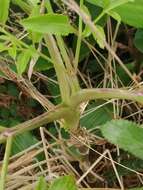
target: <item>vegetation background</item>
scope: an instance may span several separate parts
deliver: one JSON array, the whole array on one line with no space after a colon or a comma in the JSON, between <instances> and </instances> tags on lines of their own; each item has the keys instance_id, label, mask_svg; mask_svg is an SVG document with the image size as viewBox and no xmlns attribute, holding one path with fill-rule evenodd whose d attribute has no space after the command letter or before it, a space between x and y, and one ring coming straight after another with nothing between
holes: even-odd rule
<instances>
[{"instance_id":1,"label":"vegetation background","mask_svg":"<svg viewBox=\"0 0 143 190\"><path fill-rule=\"evenodd\" d=\"M0 0L0 190L78 190L116 190L120 189L143 190L143 128L142 124L143 116L143 45L143 0L37 0Z\"/></svg>"}]
</instances>

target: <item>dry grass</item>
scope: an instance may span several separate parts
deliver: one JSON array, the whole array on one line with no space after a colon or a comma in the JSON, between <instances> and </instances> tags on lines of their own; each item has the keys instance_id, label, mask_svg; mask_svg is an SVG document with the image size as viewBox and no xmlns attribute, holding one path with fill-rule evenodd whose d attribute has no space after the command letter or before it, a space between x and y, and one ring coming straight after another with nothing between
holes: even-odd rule
<instances>
[{"instance_id":1,"label":"dry grass","mask_svg":"<svg viewBox=\"0 0 143 190\"><path fill-rule=\"evenodd\" d=\"M49 182L55 178L68 174L74 175L76 179L78 187L83 190L87 189L88 190L90 189L89 183L97 182L101 185L105 187L105 180L101 173L102 170L106 169L107 165L113 167L114 171L114 176L115 174L117 180L120 185L120 189L124 189L124 179L120 178L118 173L116 169L117 164L121 164L114 161L109 150L105 149L103 153L99 152L91 147L90 143L87 141L85 142L82 140L86 138L80 136L78 137L72 134L72 139L65 140L61 137L61 133L59 129L57 129L58 134L58 138L54 137L49 131L44 128L40 128L41 141L33 146L22 152L10 158L10 162L8 168L8 172L6 186L6 190L32 190L36 184L37 180L42 174L46 179ZM74 142L75 146L82 149L86 147L88 149L83 153L82 159L73 155L68 152L68 148L72 146L73 139L75 139ZM93 159L92 164L88 158L89 151L93 150L98 156ZM135 175L141 178L143 177L143 174L133 171ZM71 161L79 161L80 172L79 168ZM45 155L45 158L40 160L40 158L41 153ZM91 190L96 190L100 189L109 190L108 188L96 188ZM49 143L47 139L51 139L55 142ZM103 145L96 145L101 147L104 148L104 142ZM132 170L124 166L121 166L126 168L128 170ZM97 135L94 139L97 140ZM93 140L93 134L92 137Z\"/></svg>"}]
</instances>

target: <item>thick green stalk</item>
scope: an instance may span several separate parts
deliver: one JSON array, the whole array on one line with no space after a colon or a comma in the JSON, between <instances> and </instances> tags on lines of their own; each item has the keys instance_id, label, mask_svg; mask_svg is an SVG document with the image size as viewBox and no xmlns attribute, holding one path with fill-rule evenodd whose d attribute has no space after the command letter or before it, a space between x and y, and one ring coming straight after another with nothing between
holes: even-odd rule
<instances>
[{"instance_id":1,"label":"thick green stalk","mask_svg":"<svg viewBox=\"0 0 143 190\"><path fill-rule=\"evenodd\" d=\"M11 128L7 128L3 131L0 134L0 143L6 142L5 141L8 137L10 135L17 136L15 135L21 134L27 131L29 131L42 126L46 124L62 118L68 118L70 113L70 111L69 107L61 105L59 105L51 111L45 113L40 115L37 117L28 121L22 123L15 126L16 127Z\"/></svg>"},{"instance_id":2,"label":"thick green stalk","mask_svg":"<svg viewBox=\"0 0 143 190\"><path fill-rule=\"evenodd\" d=\"M0 184L0 188L1 190L5 190L5 184L8 167L8 164L11 151L12 142L12 138L14 137L10 136L7 138L6 148L3 162L1 173Z\"/></svg>"},{"instance_id":3,"label":"thick green stalk","mask_svg":"<svg viewBox=\"0 0 143 190\"><path fill-rule=\"evenodd\" d=\"M56 71L57 76L59 83L62 100L64 102L68 103L70 93L74 94L78 89L79 91L79 84L76 75L75 75L71 72L72 66L69 59L67 52L64 46L64 43L61 37L57 37L58 41L58 44L60 51L59 51L55 40L52 35L46 35L45 40L47 43L48 41L48 47L50 54L52 58L52 61L46 56L44 57L44 55L43 54L39 55L43 57L45 58L53 63L54 61L54 67ZM46 3L49 12L53 12L52 9L50 2L51 1L47 1ZM21 0L12 0L19 6L22 8L22 4ZM16 40L19 42L17 43L22 43L21 45L24 45L24 48L26 44L24 44L16 39L11 35L11 36L14 41ZM66 70L62 59L63 56L67 70ZM30 13L25 7L25 11L28 15ZM31 7L27 4L26 4L29 9L31 9ZM69 73L72 73L70 77ZM28 48L29 50L29 46L25 48ZM69 71L69 72L66 71L70 70ZM32 51L34 51L33 49ZM61 56L62 54L62 57Z\"/></svg>"},{"instance_id":4,"label":"thick green stalk","mask_svg":"<svg viewBox=\"0 0 143 190\"><path fill-rule=\"evenodd\" d=\"M63 56L60 58L64 61L66 69L67 74L69 86L71 89L71 94L73 94L79 90L80 89L78 80L70 59L67 52L63 38L60 36L58 36L56 35L57 44L59 48L61 56ZM53 13L52 7L50 1L48 1L46 2L47 8L49 13Z\"/></svg>"},{"instance_id":5,"label":"thick green stalk","mask_svg":"<svg viewBox=\"0 0 143 190\"><path fill-rule=\"evenodd\" d=\"M75 70L73 68L70 60L65 47L65 44L61 36L56 36L57 43L60 50L60 52L62 56L63 60L65 64L67 74L69 86L71 89L71 93L72 95L76 93L80 89L78 80L76 74Z\"/></svg>"},{"instance_id":6,"label":"thick green stalk","mask_svg":"<svg viewBox=\"0 0 143 190\"><path fill-rule=\"evenodd\" d=\"M77 94L71 97L71 107L77 108L76 107L81 104L79 103L85 102L89 100L98 99L123 99L135 101L139 103L143 104L143 92L139 91L130 91L121 89L101 88L102 89L98 88L96 89L92 88L94 89L84 89L78 92L77 93Z\"/></svg>"},{"instance_id":7,"label":"thick green stalk","mask_svg":"<svg viewBox=\"0 0 143 190\"><path fill-rule=\"evenodd\" d=\"M59 83L61 95L63 102L69 103L68 102L70 93L70 89L69 87L67 74L61 57L60 54L60 53L57 47L56 42L52 35L48 35L48 33L45 38L45 41L48 42L48 46L47 46L49 51L52 58L52 62L54 62L54 67L56 71L57 76ZM19 0L16 1L21 8L22 4L20 0ZM31 13L27 11L27 10L26 8L25 10L27 14ZM52 10L50 6L50 11ZM30 5L29 8L31 9ZM50 5L49 2L48 5ZM28 4L27 5L28 7Z\"/></svg>"},{"instance_id":8,"label":"thick green stalk","mask_svg":"<svg viewBox=\"0 0 143 190\"><path fill-rule=\"evenodd\" d=\"M64 42L61 36L56 36L57 43L59 47L60 51L61 54L66 66L67 69L70 73L72 70L72 65L71 65L69 57L66 50ZM52 7L50 1L46 2L49 14L50 13L54 13L52 9Z\"/></svg>"},{"instance_id":9,"label":"thick green stalk","mask_svg":"<svg viewBox=\"0 0 143 190\"><path fill-rule=\"evenodd\" d=\"M61 37L57 37L58 41L58 44L60 48L60 52L57 46L56 42L53 36L48 34L46 35L45 36L45 40L47 44L48 49L53 61L54 66L57 76L59 83L60 91L62 99L63 102L67 103L69 102L70 92L70 87L68 81L68 73L67 75L66 70L60 53L61 50L63 54L64 52L64 57L67 58L65 57L66 51L64 49L63 43ZM53 13L52 7L50 1L46 2L48 10L49 13Z\"/></svg>"},{"instance_id":10,"label":"thick green stalk","mask_svg":"<svg viewBox=\"0 0 143 190\"><path fill-rule=\"evenodd\" d=\"M21 134L27 131L32 130L53 121L61 119L64 119L67 125L67 129L73 131L77 128L79 120L79 115L78 108L81 103L89 100L100 99L125 99L135 101L141 104L143 104L143 92L139 91L131 91L119 89L83 89L71 97L70 102L70 106L65 106L67 105L62 104L58 106L53 110L43 114L33 119L17 125L13 128L7 129L0 134L0 143L4 142L10 134L14 136L20 134Z\"/></svg>"},{"instance_id":11,"label":"thick green stalk","mask_svg":"<svg viewBox=\"0 0 143 190\"><path fill-rule=\"evenodd\" d=\"M45 40L50 54L53 61L54 66L57 76L59 84L60 90L61 95L62 99L63 102L68 104L69 102L70 93L70 89L68 81L68 77L67 72L65 68L59 51L55 40L53 36L48 34L46 35L45 36Z\"/></svg>"}]
</instances>

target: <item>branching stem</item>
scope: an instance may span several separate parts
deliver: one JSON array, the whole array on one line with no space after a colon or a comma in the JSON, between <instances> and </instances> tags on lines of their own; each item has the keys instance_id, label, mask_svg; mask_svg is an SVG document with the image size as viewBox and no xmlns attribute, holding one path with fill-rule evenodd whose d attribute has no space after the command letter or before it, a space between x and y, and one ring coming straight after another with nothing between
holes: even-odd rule
<instances>
[{"instance_id":1,"label":"branching stem","mask_svg":"<svg viewBox=\"0 0 143 190\"><path fill-rule=\"evenodd\" d=\"M57 120L63 119L70 125L68 129L71 130L76 130L79 122L79 118L78 114L79 114L78 109L80 104L89 100L100 99L125 99L135 101L141 104L143 104L143 92L139 91L132 91L120 89L112 89L108 88L102 89L97 88L99 89L85 89L81 90L74 95L70 98L70 105L66 105L62 104L58 106L53 110L45 113L33 119L17 125L15 127L8 129L4 130L0 135L0 143L4 142L10 134L11 135L16 136L16 135L24 133L24 132L32 130L46 124L54 121Z\"/></svg>"}]
</instances>

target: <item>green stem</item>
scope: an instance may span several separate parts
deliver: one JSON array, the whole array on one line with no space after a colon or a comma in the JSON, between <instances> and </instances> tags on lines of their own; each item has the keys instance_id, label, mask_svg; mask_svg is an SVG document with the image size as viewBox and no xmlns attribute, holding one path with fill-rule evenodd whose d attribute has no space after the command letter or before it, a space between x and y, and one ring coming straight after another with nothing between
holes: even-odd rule
<instances>
[{"instance_id":1,"label":"green stem","mask_svg":"<svg viewBox=\"0 0 143 190\"><path fill-rule=\"evenodd\" d=\"M5 131L1 132L0 137L0 143L6 142L5 141L9 135L15 136L19 134L21 134L27 131L29 131L42 126L46 124L54 121L63 118L69 117L70 111L69 107L67 107L63 105L59 105L51 111L45 113L40 115L37 117L28 121L22 123L15 126L16 127L6 129Z\"/></svg>"},{"instance_id":2,"label":"green stem","mask_svg":"<svg viewBox=\"0 0 143 190\"><path fill-rule=\"evenodd\" d=\"M76 108L80 103L85 102L89 100L98 99L124 99L136 101L139 103L143 104L143 92L135 91L131 91L119 89L101 88L102 89L98 88L96 89L92 88L94 89L84 89L78 92L77 93L77 94L71 97L71 107Z\"/></svg>"},{"instance_id":3,"label":"green stem","mask_svg":"<svg viewBox=\"0 0 143 190\"><path fill-rule=\"evenodd\" d=\"M6 175L7 175L8 165L10 154L11 153L12 141L13 137L11 136L10 135L7 139L6 148L4 158L1 172L0 185L0 189L3 190L5 189Z\"/></svg>"},{"instance_id":4,"label":"green stem","mask_svg":"<svg viewBox=\"0 0 143 190\"><path fill-rule=\"evenodd\" d=\"M51 5L50 0L49 0L45 2L45 4L49 13L53 13L53 10Z\"/></svg>"},{"instance_id":5,"label":"green stem","mask_svg":"<svg viewBox=\"0 0 143 190\"><path fill-rule=\"evenodd\" d=\"M84 89L78 92L70 98L70 106L65 106L67 105L62 104L58 106L53 110L43 114L33 119L17 125L13 128L7 129L0 134L0 143L4 142L6 140L7 136L7 135L11 135L15 136L16 135L21 134L27 131L32 130L50 122L63 118L69 126L69 130L76 130L77 125L79 121L79 117L78 106L83 102L85 102L89 100L98 99L124 99L136 101L141 104L143 104L143 92L139 91L131 91L119 89L110 89L106 88L108 89Z\"/></svg>"},{"instance_id":6,"label":"green stem","mask_svg":"<svg viewBox=\"0 0 143 190\"><path fill-rule=\"evenodd\" d=\"M70 95L70 89L68 81L68 77L67 72L63 63L63 60L62 59L59 51L55 40L52 35L47 35L49 34L45 35L45 40L50 54L53 61L54 66L57 76L59 84L61 97L63 102L68 104Z\"/></svg>"},{"instance_id":7,"label":"green stem","mask_svg":"<svg viewBox=\"0 0 143 190\"><path fill-rule=\"evenodd\" d=\"M68 81L68 76L65 68L59 51L55 40L52 35L47 35L49 34L45 35L45 40L48 44L47 46L50 54L52 58L52 60L50 59L47 61L51 61L54 65L59 83L60 89L62 100L64 102L68 103L69 98L70 94L70 89ZM10 36L11 38L12 39L25 47L29 49L30 49L28 45L19 40L12 35L5 31L4 30L5 34L6 34ZM50 13L52 11L52 7L50 5L50 1L48 4L50 9ZM31 51L35 51L33 48ZM42 56L40 52L40 56L44 57ZM36 52L37 54L37 51Z\"/></svg>"},{"instance_id":8,"label":"green stem","mask_svg":"<svg viewBox=\"0 0 143 190\"><path fill-rule=\"evenodd\" d=\"M65 48L65 45L63 40L61 36L56 36L56 38L61 54L63 59L65 63L65 65L67 69L67 70L69 73L73 70L69 57Z\"/></svg>"},{"instance_id":9,"label":"green stem","mask_svg":"<svg viewBox=\"0 0 143 190\"><path fill-rule=\"evenodd\" d=\"M71 93L72 95L74 94L80 89L78 80L75 72L73 68L70 60L66 50L64 42L61 36L56 36L56 38L58 45L59 48L63 59L66 67L68 80L69 85L71 89Z\"/></svg>"},{"instance_id":10,"label":"green stem","mask_svg":"<svg viewBox=\"0 0 143 190\"><path fill-rule=\"evenodd\" d=\"M67 68L71 66L70 61L65 48L64 43L64 42L61 36L56 36L56 38L58 45L60 49L61 55L62 53L62 58L63 58L67 67ZM47 8L49 13L54 13L50 2L49 0L47 3L46 1Z\"/></svg>"},{"instance_id":11,"label":"green stem","mask_svg":"<svg viewBox=\"0 0 143 190\"><path fill-rule=\"evenodd\" d=\"M79 83L76 75L75 74L74 70L72 66L71 61L68 55L65 45L63 38L60 36L55 36L57 41L58 46L62 57L60 58L64 61L66 68L67 76L69 85L71 89L71 94L73 94L79 90L80 89L79 87ZM47 3L46 1L47 8L49 13L53 13L52 7L50 1L48 1Z\"/></svg>"},{"instance_id":12,"label":"green stem","mask_svg":"<svg viewBox=\"0 0 143 190\"><path fill-rule=\"evenodd\" d=\"M94 25L95 24L105 15L105 12L103 10L94 21Z\"/></svg>"},{"instance_id":13,"label":"green stem","mask_svg":"<svg viewBox=\"0 0 143 190\"><path fill-rule=\"evenodd\" d=\"M67 66L70 66L70 63L68 59L67 53L65 49L63 40L62 40L61 36L56 36L57 42L57 44L56 43L56 42L52 35L46 35L45 37L45 41L46 41L48 45L47 46L50 54L53 60L55 70L56 70L57 77L59 82L60 90L63 103L64 102L68 103L70 94L70 89L68 79L68 73L66 73L66 71L62 58L63 56L65 62ZM49 13L53 13L52 7L50 1L48 1L47 4L48 11ZM58 49L57 45L58 44L60 51ZM62 53L62 57L61 56Z\"/></svg>"}]
</instances>

